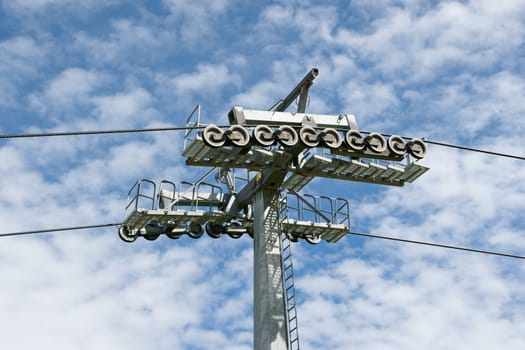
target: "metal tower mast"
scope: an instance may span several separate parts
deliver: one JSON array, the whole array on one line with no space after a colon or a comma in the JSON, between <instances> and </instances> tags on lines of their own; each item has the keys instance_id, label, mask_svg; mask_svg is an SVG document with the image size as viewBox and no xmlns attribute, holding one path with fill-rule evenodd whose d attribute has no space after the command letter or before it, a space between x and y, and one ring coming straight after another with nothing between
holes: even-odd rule
<instances>
[{"instance_id":1,"label":"metal tower mast","mask_svg":"<svg viewBox=\"0 0 525 350\"><path fill-rule=\"evenodd\" d=\"M279 190L286 175L285 170L270 170L262 173L260 179L255 179L254 183L249 184L244 188L254 188L253 202L254 220L254 340L254 350L286 350L292 347L299 349L299 339L294 339L293 345L290 337L291 333L288 310L289 306L285 291L282 267L281 233L279 218ZM305 111L309 88L318 74L317 69L312 69L294 89L276 106L275 111L284 112L291 103L299 97L297 113L304 113ZM291 152L293 159L299 154L300 147ZM286 168L290 164L282 164Z\"/></svg>"},{"instance_id":2,"label":"metal tower mast","mask_svg":"<svg viewBox=\"0 0 525 350\"><path fill-rule=\"evenodd\" d=\"M254 350L299 350L299 344L290 243L303 239L315 245L323 239L330 243L338 241L350 228L349 204L346 199L298 193L315 177L324 177L394 186L400 186L413 181L427 171L427 167L418 162L426 155L426 144L420 139L405 139L394 134L386 140L380 133L360 133L354 115L318 115L305 113L309 88L319 73L314 67L289 94L268 111L248 110L235 106L228 115L230 126L226 131L213 124L203 125L200 121L200 106L196 107L188 117L183 150L188 165L218 168L216 180L228 186L226 190L219 184L204 182L213 170L194 183L163 180L158 183L147 179L138 180L128 193L125 218L118 235L126 242L134 242L139 236L153 241L163 234L175 240L185 234L193 238L200 238L205 230L210 237L217 238L224 234L237 239L247 232L254 240ZM235 169L246 169L248 174L240 191L236 191L236 182L241 180L235 173ZM298 98L297 113L284 112Z\"/></svg>"}]
</instances>

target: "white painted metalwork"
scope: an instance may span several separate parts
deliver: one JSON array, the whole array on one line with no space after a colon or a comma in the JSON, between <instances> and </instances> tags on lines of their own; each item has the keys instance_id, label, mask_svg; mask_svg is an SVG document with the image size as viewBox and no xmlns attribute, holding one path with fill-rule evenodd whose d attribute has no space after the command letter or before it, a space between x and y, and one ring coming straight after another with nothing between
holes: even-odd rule
<instances>
[{"instance_id":1,"label":"white painted metalwork","mask_svg":"<svg viewBox=\"0 0 525 350\"><path fill-rule=\"evenodd\" d=\"M338 242L350 229L349 203L346 199L298 194L314 177L329 178L394 186L402 186L415 180L430 169L420 162L427 152L426 142L419 140L359 131L355 116L350 114L331 115L305 113L309 88L319 73L314 67L286 97L279 101L268 111L245 109L236 105L229 113L229 127L201 124L201 108L197 105L187 118L182 153L188 165L205 166L213 168L203 177L194 183L163 180L158 183L147 179L138 180L129 192L124 223L119 229L119 235L125 242L134 242L139 236L152 241L163 235L176 239L185 234L193 238L200 238L204 232L216 240L225 234L237 239L247 233L254 238L254 350L299 349L299 343L290 242L303 239L312 244L316 244L323 240L329 243ZM219 186L204 181L213 172L218 167L216 179ZM296 113L285 111L297 98L298 106ZM248 176L244 179L235 173L244 168ZM243 182L243 189L237 190L237 182Z\"/></svg>"},{"instance_id":2,"label":"white painted metalwork","mask_svg":"<svg viewBox=\"0 0 525 350\"><path fill-rule=\"evenodd\" d=\"M230 124L232 125L237 124L244 126L269 125L273 126L286 125L294 127L300 127L305 125L314 126L320 128L353 129L357 129L357 124L355 116L350 114L338 115L331 115L313 114L271 111L251 110L244 109L239 106L234 106L228 115Z\"/></svg>"},{"instance_id":3,"label":"white painted metalwork","mask_svg":"<svg viewBox=\"0 0 525 350\"><path fill-rule=\"evenodd\" d=\"M331 198L324 196L302 195L295 192L287 192L282 195L281 204L281 224L282 232L288 235L292 241L296 241L300 239L304 239L311 243L318 243L322 238L330 243L336 242L346 234L350 229L350 223L349 204L347 200L340 198Z\"/></svg>"}]
</instances>

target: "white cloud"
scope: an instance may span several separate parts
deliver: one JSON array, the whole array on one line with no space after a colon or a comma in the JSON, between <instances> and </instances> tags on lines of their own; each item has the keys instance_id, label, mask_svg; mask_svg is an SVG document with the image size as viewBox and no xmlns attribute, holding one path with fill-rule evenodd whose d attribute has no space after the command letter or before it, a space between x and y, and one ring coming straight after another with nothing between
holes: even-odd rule
<instances>
[{"instance_id":1,"label":"white cloud","mask_svg":"<svg viewBox=\"0 0 525 350\"><path fill-rule=\"evenodd\" d=\"M344 110L351 111L362 118L358 118L360 127L367 130L391 130L398 122L395 118L395 114L390 111L396 110L399 104L399 100L395 93L394 87L388 84L379 82L371 84L364 82L355 82L351 81L345 85L340 89L338 94L344 102ZM391 118L376 118L382 113L385 115L391 115ZM379 120L371 124L370 120Z\"/></svg>"},{"instance_id":2,"label":"white cloud","mask_svg":"<svg viewBox=\"0 0 525 350\"><path fill-rule=\"evenodd\" d=\"M116 127L119 125L130 125L135 124L139 121L148 120L154 113L152 106L154 99L149 92L141 88L136 88L131 91L108 96L99 96L93 98L93 103L96 107L96 113L99 114L99 119L106 127Z\"/></svg>"},{"instance_id":3,"label":"white cloud","mask_svg":"<svg viewBox=\"0 0 525 350\"><path fill-rule=\"evenodd\" d=\"M48 83L44 90L41 94L36 94L30 97L31 103L40 111L45 112L50 109L55 110L69 111L73 108L77 108L82 105L89 104L91 98L95 90L101 86L106 80L103 73L94 71L90 71L80 68L70 68L63 71Z\"/></svg>"},{"instance_id":4,"label":"white cloud","mask_svg":"<svg viewBox=\"0 0 525 350\"><path fill-rule=\"evenodd\" d=\"M123 90L112 93L107 93L114 82L114 77L102 71L90 70L79 68L70 68L63 71L49 81L41 92L32 93L29 97L30 105L41 114L47 115L50 120L61 125L57 128L63 132L65 123L69 123L71 131L76 128L97 130L117 128L124 129L162 119L155 105L156 99L150 92L139 86L135 86L131 83L127 83L122 86Z\"/></svg>"},{"instance_id":5,"label":"white cloud","mask_svg":"<svg viewBox=\"0 0 525 350\"><path fill-rule=\"evenodd\" d=\"M246 108L259 109L267 109L278 101L279 97L278 92L282 91L281 95L282 97L286 96L287 92L283 90L281 85L279 84L268 81L263 81L251 87L248 91L235 96L232 102L233 105L242 106Z\"/></svg>"},{"instance_id":6,"label":"white cloud","mask_svg":"<svg viewBox=\"0 0 525 350\"><path fill-rule=\"evenodd\" d=\"M303 347L314 348L320 345L338 349L367 346L373 349L391 349L446 348L453 344L462 344L466 347L477 346L482 349L497 346L508 349L518 349L521 326L509 328L509 318L514 316L503 314L504 305L519 293L519 289L505 282L489 260L482 257L465 256L461 258L454 254L447 254L448 263L442 267L418 255L412 257L402 265L400 271L396 266L347 258L327 265L328 269L316 272L323 275L320 280L310 272L297 282L300 293L304 293L305 302L301 306L300 325L310 331L301 333ZM346 288L329 289L332 284L345 284ZM397 252L401 259L405 258L401 250ZM518 317L520 311L516 310L511 314Z\"/></svg>"},{"instance_id":7,"label":"white cloud","mask_svg":"<svg viewBox=\"0 0 525 350\"><path fill-rule=\"evenodd\" d=\"M198 327L203 324L202 312L213 305L212 291L205 278L213 262L212 258L200 254L194 249L179 247L164 253L155 252L151 247L131 247L117 242L107 231L105 235L73 234L46 240L39 239L13 240L10 246L22 249L20 253L2 247L3 260L10 263L1 265L4 282L10 289L3 288L0 308L11 315L10 322L4 325L2 336L4 344L10 347L47 349L53 347L65 348L69 346L84 349L100 346L110 346L115 349L139 349L156 344L163 349L168 344L186 347L194 341L201 340L210 350L216 338L226 347L229 342L226 336L219 331L213 332L198 331ZM23 288L23 293L15 294L8 292L14 288ZM147 338L140 335L145 328L150 330ZM112 333L116 324L121 330L117 333ZM28 327L32 329L30 337L25 336ZM206 245L201 246L201 252L209 251ZM215 282L219 282L224 279L218 275ZM196 332L201 334L200 339L194 337ZM103 260L92 258L94 253Z\"/></svg>"},{"instance_id":8,"label":"white cloud","mask_svg":"<svg viewBox=\"0 0 525 350\"><path fill-rule=\"evenodd\" d=\"M10 11L20 14L22 14L26 11L34 12L46 10L51 7L66 9L71 9L84 10L93 8L104 7L117 3L121 0L85 0L80 3L72 0L6 0L2 2L4 7Z\"/></svg>"},{"instance_id":9,"label":"white cloud","mask_svg":"<svg viewBox=\"0 0 525 350\"><path fill-rule=\"evenodd\" d=\"M221 64L215 65L205 64L207 65L199 65L196 70L197 71L191 73L178 75L171 80L171 82L176 94L181 95L201 92L202 93L211 93L228 84L234 84L238 82L238 78L235 74L230 72L227 66Z\"/></svg>"},{"instance_id":10,"label":"white cloud","mask_svg":"<svg viewBox=\"0 0 525 350\"><path fill-rule=\"evenodd\" d=\"M33 38L25 36L18 36L0 42L0 73L2 76L2 80L0 83L0 106L15 106L19 103L18 98L20 84L26 79L37 74L37 69L46 61L46 49L38 44Z\"/></svg>"},{"instance_id":11,"label":"white cloud","mask_svg":"<svg viewBox=\"0 0 525 350\"><path fill-rule=\"evenodd\" d=\"M309 111L321 113L355 113L362 128L394 129L407 136L424 136L523 155L525 147L521 141L524 88L520 65L523 40L523 3L516 1L441 2L397 1L335 3L291 2L246 6L227 1L165 2L112 8L105 13L93 11L74 24L70 12L104 8L104 2L90 0L90 8L68 1L3 2L9 29L0 45L0 115L17 115L28 131L125 128L136 126L180 126L186 117L179 114L201 101L206 119L227 120L219 111L236 104L249 108L267 108L291 89L310 67L318 66L322 71L311 91ZM110 348L248 349L252 347L252 240L219 239L138 241L127 245L118 240L116 228L3 238L0 247L0 316L2 345L7 348L33 349ZM434 349L522 349L525 331L522 263L517 260L349 236L334 245L293 245L301 348ZM208 169L187 167L181 154L182 132L8 140L0 143L0 219L2 232L121 221L128 190L137 178L195 180ZM314 181L306 191L350 198L354 230L523 255L522 210L525 197L522 162L432 146L425 161L432 169L415 183L394 189L321 180ZM53 43L53 52L67 52L48 63L49 43ZM48 21L38 14L51 14L69 21ZM32 21L22 23L20 14L25 5ZM41 118L26 118L37 111Z\"/></svg>"},{"instance_id":12,"label":"white cloud","mask_svg":"<svg viewBox=\"0 0 525 350\"><path fill-rule=\"evenodd\" d=\"M515 49L521 45L520 35L525 29L519 14L525 10L518 2L494 12L489 2L483 2L482 6L476 3L463 4L451 1L442 3L435 8L416 16L405 10L393 7L373 23L374 32L362 34L342 29L334 36L335 40L360 56L374 63L373 67L383 74L393 78L400 77L409 81L430 81L439 74L443 74L452 67L456 69L466 67L483 70L499 64L500 57L509 51Z\"/></svg>"},{"instance_id":13,"label":"white cloud","mask_svg":"<svg viewBox=\"0 0 525 350\"><path fill-rule=\"evenodd\" d=\"M226 10L228 6L232 3L232 1L226 0L213 1L211 0L200 0L196 1L191 5L186 2L182 0L163 0L164 5L170 10L173 15L180 16L185 15L189 17L201 15L204 11L210 15L220 13Z\"/></svg>"},{"instance_id":14,"label":"white cloud","mask_svg":"<svg viewBox=\"0 0 525 350\"><path fill-rule=\"evenodd\" d=\"M8 6L14 8L23 9L27 10L38 9L49 5L52 4L60 3L62 1L58 0L38 0L34 1L28 0L18 0L16 1L10 1Z\"/></svg>"},{"instance_id":15,"label":"white cloud","mask_svg":"<svg viewBox=\"0 0 525 350\"><path fill-rule=\"evenodd\" d=\"M299 30L302 43L308 47L315 47L316 43L323 42L330 42L332 39L333 31L338 21L336 8L333 6L315 6L291 2L285 4L275 5L268 5L259 15L254 40L261 40L255 37L261 35L264 43L265 39L272 39L278 41L287 40L282 35L282 30Z\"/></svg>"},{"instance_id":16,"label":"white cloud","mask_svg":"<svg viewBox=\"0 0 525 350\"><path fill-rule=\"evenodd\" d=\"M4 41L0 42L1 51L0 52L1 57L0 64L0 69L3 74L27 72L32 72L35 67L35 63L39 63L39 60L45 57L45 50L37 44L33 38L25 36L17 36ZM33 61L33 65L28 63Z\"/></svg>"},{"instance_id":17,"label":"white cloud","mask_svg":"<svg viewBox=\"0 0 525 350\"><path fill-rule=\"evenodd\" d=\"M192 47L197 48L195 44L198 40L205 38L210 38L213 34L213 29L214 25L221 22L216 18L224 14L229 7L233 6L234 1L228 0L200 0L189 2L182 0L163 0L163 4L170 12L172 17L171 22L177 24L180 29L181 37L185 44Z\"/></svg>"},{"instance_id":18,"label":"white cloud","mask_svg":"<svg viewBox=\"0 0 525 350\"><path fill-rule=\"evenodd\" d=\"M240 76L231 69L227 63L214 64L210 63L201 63L195 67L195 69L187 73L164 75L156 77L159 93L165 95L170 102L175 104L179 110L190 110L200 101L205 100L211 103L222 95L222 90L235 88L239 86L241 82ZM186 122L181 118L180 122Z\"/></svg>"},{"instance_id":19,"label":"white cloud","mask_svg":"<svg viewBox=\"0 0 525 350\"><path fill-rule=\"evenodd\" d=\"M87 33L83 32L76 33L74 39L74 47L84 51L94 65L102 67L109 64L126 67L134 62L145 63L150 63L152 59L162 59L168 52L168 48L175 48L179 46L174 31L151 25L145 24L127 19L114 20L111 24L112 31L102 36L91 36Z\"/></svg>"}]
</instances>

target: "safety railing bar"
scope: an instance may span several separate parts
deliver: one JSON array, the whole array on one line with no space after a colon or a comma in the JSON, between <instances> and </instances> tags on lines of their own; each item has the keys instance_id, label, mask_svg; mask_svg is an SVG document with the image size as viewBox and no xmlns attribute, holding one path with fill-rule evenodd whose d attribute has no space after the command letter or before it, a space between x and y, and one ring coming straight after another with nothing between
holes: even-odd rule
<instances>
[{"instance_id":1,"label":"safety railing bar","mask_svg":"<svg viewBox=\"0 0 525 350\"><path fill-rule=\"evenodd\" d=\"M301 211L301 206L299 197L297 193L293 192L294 193L290 192L287 194L295 196L296 201L297 205L296 207L288 205L289 208L294 209L296 210L297 214L297 219L300 220L304 219L303 215Z\"/></svg>"},{"instance_id":2,"label":"safety railing bar","mask_svg":"<svg viewBox=\"0 0 525 350\"><path fill-rule=\"evenodd\" d=\"M157 195L159 203L159 208L160 206L160 202L162 198L168 199L169 201L173 203L175 200L177 192L177 184L174 182L167 180L162 179L159 185L159 190ZM163 189L163 184L166 184L171 185L172 191L172 197L169 197L161 194ZM174 205L170 203L169 207L171 208Z\"/></svg>"},{"instance_id":3,"label":"safety railing bar","mask_svg":"<svg viewBox=\"0 0 525 350\"><path fill-rule=\"evenodd\" d=\"M181 181L177 182L178 186L177 197L180 199L182 197L183 193L188 192L188 191L193 189L193 183L186 181ZM171 208L177 210L180 208L179 201L176 201L172 206ZM187 190L182 188L184 185L189 187ZM192 200L194 197L193 192L192 194Z\"/></svg>"},{"instance_id":4,"label":"safety railing bar","mask_svg":"<svg viewBox=\"0 0 525 350\"><path fill-rule=\"evenodd\" d=\"M187 118L186 122L186 126L188 126L191 124L190 121L193 116L197 110L197 120L195 124L194 122L192 126L198 127L199 125L200 127L200 110L201 108L199 104L197 104ZM185 132L185 137L184 135L185 139L193 130L192 128L188 128Z\"/></svg>"},{"instance_id":5,"label":"safety railing bar","mask_svg":"<svg viewBox=\"0 0 525 350\"><path fill-rule=\"evenodd\" d=\"M303 211L312 213L314 216L313 221L314 219L314 223L319 221L319 217L321 212L319 210L317 198L314 195L306 194L303 196L306 198L310 198L312 202L310 203L308 201L304 201L303 206ZM312 205L314 209L308 207L308 204L311 204L313 204ZM306 203L306 208L305 206Z\"/></svg>"},{"instance_id":6,"label":"safety railing bar","mask_svg":"<svg viewBox=\"0 0 525 350\"><path fill-rule=\"evenodd\" d=\"M196 105L196 106L193 110L189 115L186 122L186 129L184 134L183 145L183 149L186 149L189 142L193 140L193 139L197 139L198 135L202 132L199 128L201 126L200 123L201 109L200 105ZM193 117L196 111L197 111L197 121L195 122L191 122L192 117Z\"/></svg>"},{"instance_id":7,"label":"safety railing bar","mask_svg":"<svg viewBox=\"0 0 525 350\"><path fill-rule=\"evenodd\" d=\"M127 194L128 199L128 203L125 209L127 213L127 211L132 203L137 200L138 196L138 189L134 197L130 201L130 196L134 189L139 185L140 181L138 179L128 192L128 196ZM137 206L137 204L136 203L135 210Z\"/></svg>"},{"instance_id":8,"label":"safety railing bar","mask_svg":"<svg viewBox=\"0 0 525 350\"><path fill-rule=\"evenodd\" d=\"M298 194L297 192L296 195L299 196L304 201L303 204L306 204L308 208L309 207L313 213L320 216L329 223L331 222L331 219L327 217L316 208L317 201L316 199L315 196L307 194L304 195L304 197ZM312 198L314 200L314 205L308 202L304 197L309 197ZM317 220L317 216L316 216L316 220Z\"/></svg>"},{"instance_id":9,"label":"safety railing bar","mask_svg":"<svg viewBox=\"0 0 525 350\"><path fill-rule=\"evenodd\" d=\"M158 195L159 197L163 197L168 199L175 200L176 193L177 191L177 187L176 183L173 182L168 180L162 180L159 185L159 191ZM166 196L161 196L162 187L163 184L167 184L171 186L172 190L172 196L171 198Z\"/></svg>"},{"instance_id":10,"label":"safety railing bar","mask_svg":"<svg viewBox=\"0 0 525 350\"><path fill-rule=\"evenodd\" d=\"M146 195L140 194L139 195L139 196L147 199L151 199L151 208L152 210L155 209L155 196L157 192L156 191L157 186L156 183L150 180L146 179L142 179L141 182L141 189L142 187L142 183L145 182L150 183L153 187L153 192L151 197Z\"/></svg>"},{"instance_id":11,"label":"safety railing bar","mask_svg":"<svg viewBox=\"0 0 525 350\"><path fill-rule=\"evenodd\" d=\"M212 198L215 198L215 193L218 198L222 195L222 188L219 186L204 182L202 182L195 185L197 192L197 206L199 199L205 200L206 198L199 195L200 192L201 194L200 188L202 185L207 186L211 189L209 201L208 210L211 211L213 207L212 202ZM214 191L217 190L217 192Z\"/></svg>"},{"instance_id":12,"label":"safety railing bar","mask_svg":"<svg viewBox=\"0 0 525 350\"><path fill-rule=\"evenodd\" d=\"M291 198L291 194L292 193L288 192L287 193L283 193L281 198L280 201L280 209L281 207L280 214L280 218L284 220L290 218L290 214L291 210L296 210L298 216L298 209L296 209L290 205Z\"/></svg>"},{"instance_id":13,"label":"safety railing bar","mask_svg":"<svg viewBox=\"0 0 525 350\"><path fill-rule=\"evenodd\" d=\"M214 185L208 183L202 182L201 183L197 183L193 186L195 186L195 193L196 207L198 207L198 203L202 200L205 200L206 198L200 195L202 193L201 188L201 186L206 186L211 188L211 191L210 196L214 195L213 194L213 187ZM209 208L211 208L211 205L209 205Z\"/></svg>"},{"instance_id":14,"label":"safety railing bar","mask_svg":"<svg viewBox=\"0 0 525 350\"><path fill-rule=\"evenodd\" d=\"M341 213L341 216L343 216L343 219L339 222L337 223L342 223L346 221L347 226L349 227L350 223L350 213L349 204L348 200L338 197L335 200L342 203L340 207L337 209L337 213Z\"/></svg>"},{"instance_id":15,"label":"safety railing bar","mask_svg":"<svg viewBox=\"0 0 525 350\"><path fill-rule=\"evenodd\" d=\"M319 197L319 208L320 212L329 213L332 218L331 222L334 222L335 220L334 204L332 198L322 195L320 196ZM323 209L322 204L322 199L324 199L329 203L330 209Z\"/></svg>"},{"instance_id":16,"label":"safety railing bar","mask_svg":"<svg viewBox=\"0 0 525 350\"><path fill-rule=\"evenodd\" d=\"M138 209L139 199L139 198L143 198L150 199L152 202L151 209L155 209L155 203L156 185L153 181L146 179L140 179L142 180L137 180L137 181L128 192L128 204L126 207L126 213L129 208L134 201L135 205L135 209ZM143 194L141 193L142 183L145 182L150 183L153 187L153 194L151 197ZM130 201L129 198L131 194L136 187L136 194Z\"/></svg>"},{"instance_id":17,"label":"safety railing bar","mask_svg":"<svg viewBox=\"0 0 525 350\"><path fill-rule=\"evenodd\" d=\"M215 167L213 168L212 168L204 175L195 182L194 185L197 185L204 181L208 176L216 170L218 169Z\"/></svg>"},{"instance_id":18,"label":"safety railing bar","mask_svg":"<svg viewBox=\"0 0 525 350\"><path fill-rule=\"evenodd\" d=\"M198 208L199 204L199 197L197 185L196 187L194 183L193 185L193 189L192 198L193 205L192 209L195 210Z\"/></svg>"}]
</instances>

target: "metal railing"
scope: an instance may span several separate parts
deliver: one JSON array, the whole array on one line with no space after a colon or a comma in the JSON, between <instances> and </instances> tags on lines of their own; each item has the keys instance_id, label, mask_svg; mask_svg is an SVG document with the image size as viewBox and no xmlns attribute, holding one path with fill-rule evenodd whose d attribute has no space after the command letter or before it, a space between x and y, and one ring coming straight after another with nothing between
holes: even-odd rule
<instances>
[{"instance_id":1,"label":"metal railing","mask_svg":"<svg viewBox=\"0 0 525 350\"><path fill-rule=\"evenodd\" d=\"M316 196L307 194L303 195L290 191L283 194L281 202L281 218L299 221L307 221L315 223L341 224L349 228L350 222L349 205L347 200L342 198L332 198L325 196Z\"/></svg>"},{"instance_id":2,"label":"metal railing","mask_svg":"<svg viewBox=\"0 0 525 350\"><path fill-rule=\"evenodd\" d=\"M143 209L155 209L155 198L157 185L154 182L148 179L141 179L135 182L135 183L128 192L127 199L127 204L125 210L126 217L131 209L136 210L140 208ZM143 188L145 184L149 187L151 191L151 195L143 194L144 190ZM140 205L144 202L143 200L147 201L147 205Z\"/></svg>"},{"instance_id":3,"label":"metal railing","mask_svg":"<svg viewBox=\"0 0 525 350\"><path fill-rule=\"evenodd\" d=\"M161 180L159 187L159 209L171 210L172 211L185 210L194 211L206 209L210 212L216 210L222 204L223 192L222 187L204 182L191 183L186 181L174 182L166 180Z\"/></svg>"},{"instance_id":4,"label":"metal railing","mask_svg":"<svg viewBox=\"0 0 525 350\"><path fill-rule=\"evenodd\" d=\"M183 144L183 149L186 149L187 144L192 142L197 136L201 132L200 127L202 126L200 122L201 114L201 106L197 104L187 118L186 123L186 127Z\"/></svg>"}]
</instances>

